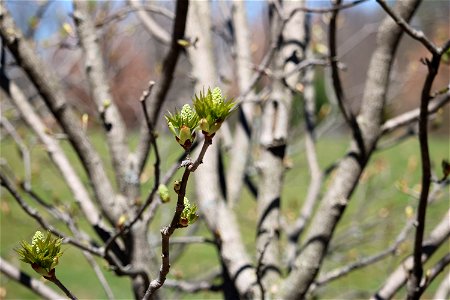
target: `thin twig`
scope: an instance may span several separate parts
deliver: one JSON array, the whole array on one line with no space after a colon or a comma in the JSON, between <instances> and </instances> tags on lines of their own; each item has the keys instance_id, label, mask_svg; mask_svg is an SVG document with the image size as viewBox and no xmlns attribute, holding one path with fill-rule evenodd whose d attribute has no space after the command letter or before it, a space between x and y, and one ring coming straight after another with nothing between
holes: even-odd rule
<instances>
[{"instance_id":1,"label":"thin twig","mask_svg":"<svg viewBox=\"0 0 450 300\"><path fill-rule=\"evenodd\" d=\"M333 7L327 8L317 8L299 7L293 10L290 15L289 18L294 14L301 11L309 13L325 13L334 12L353 7L364 2L369 1L367 0L354 0L354 1L347 3L346 3L339 5L334 5Z\"/></svg>"},{"instance_id":2,"label":"thin twig","mask_svg":"<svg viewBox=\"0 0 450 300\"><path fill-rule=\"evenodd\" d=\"M6 188L26 213L38 222L41 226L57 236L63 239L64 242L69 243L79 248L95 255L103 257L103 252L98 248L94 247L90 245L86 245L82 243L77 240L67 236L55 228L51 225L40 215L38 211L28 205L13 186L9 180L0 172L0 185Z\"/></svg>"},{"instance_id":3,"label":"thin twig","mask_svg":"<svg viewBox=\"0 0 450 300\"><path fill-rule=\"evenodd\" d=\"M162 263L158 277L151 282L145 294L143 299L149 299L154 293L157 290L163 285L170 268L169 249L169 241L171 236L176 229L184 227L179 224L181 215L184 208L184 200L186 193L186 188L189 177L189 175L197 169L197 168L203 161L204 156L208 147L212 144L213 136L205 135L205 137L202 148L196 160L187 165L183 174L178 195L176 209L171 222L170 225L161 229Z\"/></svg>"},{"instance_id":4,"label":"thin twig","mask_svg":"<svg viewBox=\"0 0 450 300\"><path fill-rule=\"evenodd\" d=\"M24 179L23 183L26 187L30 188L31 186L31 164L30 153L28 149L23 140L17 132L13 125L5 118L1 116L0 117L0 125L4 127L6 130L11 136L16 143L20 150L22 156L24 168Z\"/></svg>"},{"instance_id":5,"label":"thin twig","mask_svg":"<svg viewBox=\"0 0 450 300\"><path fill-rule=\"evenodd\" d=\"M335 92L338 105L344 118L349 125L351 125L351 118L353 118L352 114L345 106L345 97L344 92L342 87L342 83L339 75L337 55L337 44L336 40L337 22L337 17L340 10L334 10L331 16L329 26L329 44L330 58L331 73L333 85ZM340 5L342 0L336 0L335 3L336 7Z\"/></svg>"},{"instance_id":6,"label":"thin twig","mask_svg":"<svg viewBox=\"0 0 450 300\"><path fill-rule=\"evenodd\" d=\"M390 119L385 122L381 127L381 135L387 134L399 128L412 123L418 121L420 112L420 108L417 108ZM428 114L432 115L437 112L444 106L450 102L450 92L448 91L441 95L436 99L428 103Z\"/></svg>"},{"instance_id":7,"label":"thin twig","mask_svg":"<svg viewBox=\"0 0 450 300\"><path fill-rule=\"evenodd\" d=\"M425 277L425 281L420 287L421 293L423 293L430 285L433 281L450 263L450 253L448 253L443 257L430 269L426 272Z\"/></svg>"},{"instance_id":8,"label":"thin twig","mask_svg":"<svg viewBox=\"0 0 450 300\"><path fill-rule=\"evenodd\" d=\"M425 222L428 198L431 180L431 165L428 141L428 110L429 98L433 82L438 72L441 58L441 55L433 54L432 61L427 60L428 72L424 85L422 89L419 120L419 139L421 155L422 169L422 175L421 190L416 219L417 225L414 246L414 263L411 276L408 282L408 294L407 298L410 300L419 298L421 294L419 287L423 273L422 258L422 245L425 228Z\"/></svg>"},{"instance_id":9,"label":"thin twig","mask_svg":"<svg viewBox=\"0 0 450 300\"><path fill-rule=\"evenodd\" d=\"M427 38L423 32L415 29L411 26L400 16L391 9L384 0L376 0L380 5L393 20L412 38L419 41L433 54L439 54L443 50L439 48L432 42Z\"/></svg>"},{"instance_id":10,"label":"thin twig","mask_svg":"<svg viewBox=\"0 0 450 300\"><path fill-rule=\"evenodd\" d=\"M60 288L69 298L73 300L77 300L77 298L65 287L55 275L51 276L53 277L43 277L52 282Z\"/></svg>"},{"instance_id":11,"label":"thin twig","mask_svg":"<svg viewBox=\"0 0 450 300\"><path fill-rule=\"evenodd\" d=\"M152 202L154 198L159 185L160 179L160 157L158 147L156 141L156 134L154 130L154 127L149 117L147 110L147 99L150 94L155 83L154 81L150 81L147 89L143 93L139 100L143 109L147 126L148 133L151 137L150 142L153 147L155 153L154 174L154 183L152 189L147 198L143 206L139 210L134 218L117 232L113 235L110 238L105 244L105 254L112 244L115 239L122 234L130 229L141 217L144 212Z\"/></svg>"},{"instance_id":12,"label":"thin twig","mask_svg":"<svg viewBox=\"0 0 450 300\"><path fill-rule=\"evenodd\" d=\"M178 59L184 48L178 43L179 40L185 38L185 32L188 8L190 3L187 1L178 0L176 6L175 21L174 19L170 48L165 57L162 64L162 73L155 91L148 106L149 110L148 114L153 124L157 124L157 118L173 80L173 76ZM150 147L150 138L147 131L143 129L140 134L140 138L138 148L136 152L138 163L138 170L142 171L145 165Z\"/></svg>"},{"instance_id":13,"label":"thin twig","mask_svg":"<svg viewBox=\"0 0 450 300\"><path fill-rule=\"evenodd\" d=\"M114 21L120 21L124 19L131 13L142 11L151 12L165 17L171 20L174 18L174 14L169 10L163 7L147 4L149 5L143 5L131 7L125 7L111 15L108 16L101 20L96 22L95 25L98 28L106 25Z\"/></svg>"}]
</instances>

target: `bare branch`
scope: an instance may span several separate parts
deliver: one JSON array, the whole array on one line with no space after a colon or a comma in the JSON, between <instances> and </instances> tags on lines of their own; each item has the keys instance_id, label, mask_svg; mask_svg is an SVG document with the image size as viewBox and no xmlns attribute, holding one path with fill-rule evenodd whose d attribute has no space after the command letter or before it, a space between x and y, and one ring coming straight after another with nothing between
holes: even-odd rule
<instances>
[{"instance_id":1,"label":"bare branch","mask_svg":"<svg viewBox=\"0 0 450 300\"><path fill-rule=\"evenodd\" d=\"M49 155L59 170L74 196L75 200L80 206L86 218L93 228L97 227L103 231L107 232L110 231L101 220L101 216L91 199L84 185L56 140L49 134L43 122L31 105L25 96L15 83L6 78L2 72L0 76L3 82L7 82L10 84L5 89L9 95L11 100L16 107L27 124L32 128L46 148ZM27 190L30 186L25 186Z\"/></svg>"},{"instance_id":2,"label":"bare branch","mask_svg":"<svg viewBox=\"0 0 450 300\"><path fill-rule=\"evenodd\" d=\"M448 253L440 259L434 266L428 270L427 271L425 275L425 282L420 285L420 293L422 294L430 285L439 274L449 265L450 265L450 253Z\"/></svg>"},{"instance_id":3,"label":"bare branch","mask_svg":"<svg viewBox=\"0 0 450 300\"><path fill-rule=\"evenodd\" d=\"M21 207L28 215L34 219L44 228L59 237L63 239L64 242L69 243L81 249L98 256L102 256L103 251L93 246L84 244L73 238L67 236L60 231L55 228L51 225L40 215L38 211L29 206L23 199L7 178L0 172L0 185L4 187L11 194Z\"/></svg>"},{"instance_id":4,"label":"bare branch","mask_svg":"<svg viewBox=\"0 0 450 300\"><path fill-rule=\"evenodd\" d=\"M33 278L26 273L20 270L14 266L9 263L0 256L0 271L8 277L25 286L35 293L41 297L45 299L61 299L64 297L57 293L45 284L43 281Z\"/></svg>"},{"instance_id":5,"label":"bare branch","mask_svg":"<svg viewBox=\"0 0 450 300\"><path fill-rule=\"evenodd\" d=\"M238 109L240 122L236 123L234 138L230 152L230 161L228 170L226 174L226 181L234 184L227 184L226 191L227 201L232 208L239 198L242 189L243 179L247 165L249 156L249 145L251 130L250 126L253 113L254 103L242 103ZM233 1L232 15L233 25L235 29L234 47L236 48L236 67L239 89L242 92L248 89L251 82L252 71L250 68L251 59L250 42L251 42L250 33L246 19L246 11L244 1ZM247 97L253 97L252 93Z\"/></svg>"},{"instance_id":6,"label":"bare branch","mask_svg":"<svg viewBox=\"0 0 450 300\"><path fill-rule=\"evenodd\" d=\"M25 36L27 39L32 38L35 34L39 26L44 15L47 11L49 7L53 2L52 0L45 0L40 3L38 8L34 16L31 17L27 31L25 32Z\"/></svg>"},{"instance_id":7,"label":"bare branch","mask_svg":"<svg viewBox=\"0 0 450 300\"><path fill-rule=\"evenodd\" d=\"M381 135L387 134L397 129L398 128L418 121L420 112L420 108L418 108L407 112L386 121L381 127ZM428 107L428 114L432 115L438 111L444 106L449 103L450 99L450 93L448 90L447 92L433 100L429 102Z\"/></svg>"},{"instance_id":8,"label":"bare branch","mask_svg":"<svg viewBox=\"0 0 450 300\"><path fill-rule=\"evenodd\" d=\"M150 12L162 15L171 20L174 19L174 14L169 10L161 6L152 5L148 4L146 5L139 5L132 7L125 7L111 15L110 15L99 21L94 25L98 28L106 25L114 21L120 21L125 18L131 13L138 11L143 11Z\"/></svg>"},{"instance_id":9,"label":"bare branch","mask_svg":"<svg viewBox=\"0 0 450 300\"><path fill-rule=\"evenodd\" d=\"M148 130L149 134L151 137L150 142L153 147L155 153L154 174L154 183L152 189L147 198L145 202L136 213L133 219L128 223L123 225L121 229L114 234L105 244L105 253L111 247L115 239L121 235L125 232L129 231L131 227L141 219L142 215L149 206L153 201L155 197L160 181L160 157L158 147L156 141L156 134L154 130L154 126L151 121L148 115L147 106L147 99L151 93L154 83L153 81L150 81L147 89L143 93L139 100L143 109Z\"/></svg>"},{"instance_id":10,"label":"bare branch","mask_svg":"<svg viewBox=\"0 0 450 300\"><path fill-rule=\"evenodd\" d=\"M120 190L123 194L127 192L127 184L126 180L128 149L126 145L126 132L125 125L111 94L106 75L101 52L96 31L88 11L88 3L84 1L74 1L74 10L73 15L80 43L84 53L85 71L92 96L103 123L116 176L116 180Z\"/></svg>"},{"instance_id":11,"label":"bare branch","mask_svg":"<svg viewBox=\"0 0 450 300\"><path fill-rule=\"evenodd\" d=\"M162 262L158 278L152 281L145 294L143 299L149 299L154 293L158 289L163 285L170 268L169 251L169 241L171 236L176 229L185 227L180 224L180 217L185 207L184 205L184 201L188 179L190 174L195 171L202 162L207 149L212 143L213 136L205 135L203 146L196 160L188 164L185 168L179 188L176 209L171 222L169 226L164 227L161 231L162 258Z\"/></svg>"},{"instance_id":12,"label":"bare branch","mask_svg":"<svg viewBox=\"0 0 450 300\"><path fill-rule=\"evenodd\" d=\"M317 212L311 222L310 228L301 252L297 257L292 271L282 284L279 296L284 299L296 299L304 297L321 267L329 242L355 188L368 159L376 144L378 138L382 113L386 97L386 92L389 82L389 76L392 64L402 31L390 18L386 17L380 27L377 37L378 45L372 57L368 72L365 91L363 98L362 107L358 120L362 141L355 136L351 144L349 154L339 164L336 171L336 175L333 179L326 194L321 201ZM400 13L407 21L411 18L417 6L417 2L411 1L396 2Z\"/></svg>"},{"instance_id":13,"label":"bare branch","mask_svg":"<svg viewBox=\"0 0 450 300\"><path fill-rule=\"evenodd\" d=\"M450 295L450 273L447 273L442 280L441 284L440 284L435 293L433 299L438 300L443 299L447 299Z\"/></svg>"},{"instance_id":14,"label":"bare branch","mask_svg":"<svg viewBox=\"0 0 450 300\"><path fill-rule=\"evenodd\" d=\"M138 0L128 0L127 2L130 6L136 10L139 18L147 31L158 41L169 46L171 42L170 34L156 22L152 19L148 12L139 8L140 5Z\"/></svg>"},{"instance_id":15,"label":"bare branch","mask_svg":"<svg viewBox=\"0 0 450 300\"><path fill-rule=\"evenodd\" d=\"M251 261L244 246L238 226L236 214L230 209L221 196L218 172L218 144L213 144L205 156L205 164L195 172L196 193L202 215L208 228L214 236L219 246L220 259L227 275L224 284L234 284L233 292L237 292L243 297L258 298L258 294L252 294L256 280L254 269L251 265ZM217 72L213 49L213 43L211 31L211 12L210 3L205 1L193 1L189 14L188 32L190 36L201 38L197 44L196 48L191 47L187 48L192 64L192 74L196 81L195 90L200 90L205 86L211 86L216 85ZM225 295L229 290L225 289Z\"/></svg>"},{"instance_id":16,"label":"bare branch","mask_svg":"<svg viewBox=\"0 0 450 300\"><path fill-rule=\"evenodd\" d=\"M392 18L408 35L414 39L419 41L433 54L441 54L442 49L437 47L427 38L423 32L415 29L411 26L400 16L394 11L390 8L384 0L376 0L380 5Z\"/></svg>"},{"instance_id":17,"label":"bare branch","mask_svg":"<svg viewBox=\"0 0 450 300\"><path fill-rule=\"evenodd\" d=\"M156 125L158 116L172 82L175 69L179 56L183 48L178 42L179 40L184 38L185 32L187 14L189 1L177 1L175 18L173 26L172 37L169 51L164 60L162 66L162 73L161 77L158 81L155 92L153 93L148 106L148 114L153 124ZM141 173L145 165L150 147L150 140L151 138L145 125L141 129L139 145L136 152L139 174Z\"/></svg>"},{"instance_id":18,"label":"bare branch","mask_svg":"<svg viewBox=\"0 0 450 300\"><path fill-rule=\"evenodd\" d=\"M323 179L322 172L319 165L315 143L316 141L316 134L315 130L316 124L315 112L316 108L315 96L315 92L313 84L314 76L314 69L308 69L305 74L302 81L304 87L303 94L304 103L303 106L305 125L305 138L304 143L310 177L310 181L306 197L299 216L288 233L288 239L289 243L286 247L286 253L288 265L291 266L295 259L298 241L301 235L309 221L313 212L313 210L318 199ZM307 50L306 57L311 56L310 50Z\"/></svg>"},{"instance_id":19,"label":"bare branch","mask_svg":"<svg viewBox=\"0 0 450 300\"><path fill-rule=\"evenodd\" d=\"M114 220L119 217L118 206L124 204L119 198L115 196L113 189L104 169L103 164L99 155L95 150L87 137L83 132L80 124L74 112L70 106L65 100L65 96L58 82L47 67L41 61L36 55L30 44L23 37L21 32L9 14L3 2L0 2L0 35L5 45L11 52L16 61L24 70L40 94L53 115L65 132L88 174L95 192L97 199L100 203L105 214L110 222L114 224Z\"/></svg>"},{"instance_id":20,"label":"bare branch","mask_svg":"<svg viewBox=\"0 0 450 300\"><path fill-rule=\"evenodd\" d=\"M411 276L408 282L408 300L418 299L423 291L420 288L420 283L423 275L422 256L422 244L425 227L425 222L429 191L431 182L431 165L428 141L428 109L429 99L433 82L438 72L441 59L441 55L437 54L433 54L432 60L427 62L428 70L428 74L426 78L422 89L420 109L419 120L419 140L421 153L422 173L421 190L417 213L416 222L417 227L416 232L414 246L414 263Z\"/></svg>"},{"instance_id":21,"label":"bare branch","mask_svg":"<svg viewBox=\"0 0 450 300\"><path fill-rule=\"evenodd\" d=\"M294 14L301 11L303 12L312 13L325 13L334 12L345 9L353 7L364 2L369 1L367 0L354 0L354 1L346 3L339 5L334 5L333 7L327 8L315 8L299 7L292 11L289 17L290 17Z\"/></svg>"},{"instance_id":22,"label":"bare branch","mask_svg":"<svg viewBox=\"0 0 450 300\"><path fill-rule=\"evenodd\" d=\"M401 265L395 269L376 293L372 296L371 300L380 299L391 299L395 294L406 282L412 269L413 263L413 256L410 256L405 259ZM432 231L427 239L422 243L422 264L429 260L432 255L447 241L450 236L450 223L448 222L450 215L450 210L448 210L440 222Z\"/></svg>"},{"instance_id":23,"label":"bare branch","mask_svg":"<svg viewBox=\"0 0 450 300\"><path fill-rule=\"evenodd\" d=\"M409 233L413 227L414 222L409 221L404 227L399 234L391 246L377 254L367 257L360 259L355 262L340 268L338 268L327 273L322 276L316 281L312 290L316 288L324 285L331 281L342 277L355 270L365 267L369 265L377 262L383 259L389 255L395 254L397 250L400 245L406 238Z\"/></svg>"},{"instance_id":24,"label":"bare branch","mask_svg":"<svg viewBox=\"0 0 450 300\"><path fill-rule=\"evenodd\" d=\"M31 164L30 153L27 147L22 139L13 126L7 119L0 115L0 125L4 127L9 134L13 139L19 148L22 156L24 168L24 176L23 181L25 186L31 187ZM2 77L0 74L0 81Z\"/></svg>"}]
</instances>

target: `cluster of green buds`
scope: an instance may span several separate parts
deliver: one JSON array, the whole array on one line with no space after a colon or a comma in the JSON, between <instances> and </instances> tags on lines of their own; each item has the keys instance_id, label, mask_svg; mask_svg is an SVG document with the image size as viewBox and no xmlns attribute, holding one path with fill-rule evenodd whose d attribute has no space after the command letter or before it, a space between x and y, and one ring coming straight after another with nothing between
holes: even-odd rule
<instances>
[{"instance_id":1,"label":"cluster of green buds","mask_svg":"<svg viewBox=\"0 0 450 300\"><path fill-rule=\"evenodd\" d=\"M199 126L204 134L209 136L213 136L221 126L222 124L232 111L235 105L234 100L227 100L224 98L220 89L220 88L215 87L212 92L209 88L207 93L200 92L198 97L196 94L193 103L196 111L200 119L200 123Z\"/></svg>"},{"instance_id":2,"label":"cluster of green buds","mask_svg":"<svg viewBox=\"0 0 450 300\"><path fill-rule=\"evenodd\" d=\"M40 231L36 231L32 239L32 243L30 244L25 241L21 241L21 249L16 250L21 260L26 263L29 263L36 272L45 277L53 277L55 273L54 269L58 263L59 257L62 255L61 248L62 239L58 238L52 238L51 234L48 232L46 238Z\"/></svg>"},{"instance_id":3,"label":"cluster of green buds","mask_svg":"<svg viewBox=\"0 0 450 300\"><path fill-rule=\"evenodd\" d=\"M169 115L165 116L170 130L175 136L177 141L185 150L189 150L195 138L195 130L197 129L198 125L199 118L196 112L192 110L189 104L185 104L180 112L177 111L173 116L169 111Z\"/></svg>"},{"instance_id":4,"label":"cluster of green buds","mask_svg":"<svg viewBox=\"0 0 450 300\"><path fill-rule=\"evenodd\" d=\"M189 150L195 138L195 131L199 126L204 135L212 137L222 125L222 124L230 114L235 106L234 100L227 100L224 98L220 89L220 88L215 87L212 92L209 88L207 92L200 92L198 97L196 94L193 102L194 110L187 104L184 105L181 111L174 114L165 115L170 130L174 134L177 141L185 150Z\"/></svg>"},{"instance_id":5,"label":"cluster of green buds","mask_svg":"<svg viewBox=\"0 0 450 300\"><path fill-rule=\"evenodd\" d=\"M182 227L186 227L189 225L193 224L198 218L199 217L196 212L197 212L197 206L194 204L190 204L189 200L185 197L184 200L184 208L181 215L180 219L179 224Z\"/></svg>"}]
</instances>

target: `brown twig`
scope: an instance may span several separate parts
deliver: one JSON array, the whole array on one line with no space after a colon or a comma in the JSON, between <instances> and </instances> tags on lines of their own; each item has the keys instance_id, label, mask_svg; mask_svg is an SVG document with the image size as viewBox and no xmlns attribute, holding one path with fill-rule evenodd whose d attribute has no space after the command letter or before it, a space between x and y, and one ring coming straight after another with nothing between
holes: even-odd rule
<instances>
[{"instance_id":1,"label":"brown twig","mask_svg":"<svg viewBox=\"0 0 450 300\"><path fill-rule=\"evenodd\" d=\"M433 82L438 72L441 58L441 55L434 53L431 61L427 60L428 72L424 85L422 89L419 120L419 138L421 155L422 169L422 175L421 190L416 219L417 226L414 245L414 263L411 276L408 282L408 293L407 300L417 299L421 296L420 284L423 273L422 258L422 245L425 226L425 222L428 198L431 180L431 166L428 141L428 107L430 94Z\"/></svg>"},{"instance_id":2,"label":"brown twig","mask_svg":"<svg viewBox=\"0 0 450 300\"><path fill-rule=\"evenodd\" d=\"M343 89L341 80L339 74L337 54L337 44L336 40L337 22L337 17L340 10L334 10L331 16L329 26L329 37L328 41L329 45L329 57L331 69L331 73L333 85L339 107L344 118L349 125L351 125L351 120L353 117L351 112L346 109L345 104L345 97ZM342 0L335 0L335 6L339 6Z\"/></svg>"},{"instance_id":3,"label":"brown twig","mask_svg":"<svg viewBox=\"0 0 450 300\"><path fill-rule=\"evenodd\" d=\"M175 69L180 54L183 50L183 47L177 41L184 38L186 25L187 14L189 3L188 1L179 0L177 1L175 18L173 26L171 45L169 50L164 59L162 66L162 74L155 91L148 106L149 110L148 112L150 119L155 124L160 111L172 82ZM145 165L150 147L150 138L147 131L142 129L137 152L138 170L142 171Z\"/></svg>"},{"instance_id":4,"label":"brown twig","mask_svg":"<svg viewBox=\"0 0 450 300\"><path fill-rule=\"evenodd\" d=\"M419 41L433 54L439 54L443 50L439 48L432 42L427 38L423 32L415 29L411 26L400 16L391 9L384 0L376 0L380 5L393 20L412 38Z\"/></svg>"},{"instance_id":5,"label":"brown twig","mask_svg":"<svg viewBox=\"0 0 450 300\"><path fill-rule=\"evenodd\" d=\"M77 300L77 298L65 287L55 275L51 276L53 277L43 277L52 282L66 294L66 296L73 300Z\"/></svg>"},{"instance_id":6,"label":"brown twig","mask_svg":"<svg viewBox=\"0 0 450 300\"><path fill-rule=\"evenodd\" d=\"M186 166L182 178L178 192L178 196L176 209L171 222L170 225L161 229L162 262L159 274L156 279L152 280L145 294L143 299L149 299L154 293L158 289L164 284L167 275L170 269L169 248L169 241L171 236L176 229L184 227L179 224L181 215L185 206L184 205L184 200L186 193L186 187L190 174L195 171L202 162L207 149L212 143L213 136L205 135L205 137L202 148L196 160Z\"/></svg>"},{"instance_id":7,"label":"brown twig","mask_svg":"<svg viewBox=\"0 0 450 300\"><path fill-rule=\"evenodd\" d=\"M77 240L67 236L55 228L51 225L40 215L38 211L28 205L13 186L11 182L0 172L0 185L4 187L13 197L27 214L37 221L41 226L49 231L55 235L63 239L64 242L69 243L83 250L93 254L99 256L103 257L103 252L98 248L88 245L83 244Z\"/></svg>"},{"instance_id":8,"label":"brown twig","mask_svg":"<svg viewBox=\"0 0 450 300\"><path fill-rule=\"evenodd\" d=\"M149 117L147 109L147 99L151 93L152 90L155 83L154 81L150 81L146 90L145 89L139 100L143 109L145 117L148 133L151 137L150 142L153 147L155 153L154 174L154 183L152 189L147 198L143 206L138 211L133 219L112 236L110 238L105 244L104 248L106 253L111 246L114 240L119 236L130 229L141 217L144 212L152 202L154 198L160 182L160 161L161 163L158 147L156 141L156 134L154 130L154 127Z\"/></svg>"}]
</instances>

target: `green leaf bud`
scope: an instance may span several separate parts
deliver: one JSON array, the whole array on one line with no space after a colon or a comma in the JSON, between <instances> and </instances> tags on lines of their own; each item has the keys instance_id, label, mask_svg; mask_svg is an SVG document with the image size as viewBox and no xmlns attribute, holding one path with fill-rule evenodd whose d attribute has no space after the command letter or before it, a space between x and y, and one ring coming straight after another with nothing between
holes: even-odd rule
<instances>
[{"instance_id":1,"label":"green leaf bud","mask_svg":"<svg viewBox=\"0 0 450 300\"><path fill-rule=\"evenodd\" d=\"M220 88L217 87L212 90L208 89L207 93L201 91L198 96L196 94L193 101L195 110L200 118L200 123L199 125L203 133L210 136L214 134L221 126L221 125L231 113L235 107L235 103L231 100L226 100L223 96Z\"/></svg>"},{"instance_id":2,"label":"green leaf bud","mask_svg":"<svg viewBox=\"0 0 450 300\"><path fill-rule=\"evenodd\" d=\"M162 184L160 184L158 188L158 193L160 197L162 202L165 203L169 202L170 200L170 196L169 191L166 185Z\"/></svg>"},{"instance_id":3,"label":"green leaf bud","mask_svg":"<svg viewBox=\"0 0 450 300\"><path fill-rule=\"evenodd\" d=\"M31 265L34 270L41 275L46 277L50 277L54 276L54 269L58 263L59 258L62 254L61 247L62 240L58 238L52 238L51 234L48 232L46 238L39 230L33 236L31 244L25 241L21 241L21 248L15 251L18 253L20 260Z\"/></svg>"},{"instance_id":4,"label":"green leaf bud","mask_svg":"<svg viewBox=\"0 0 450 300\"><path fill-rule=\"evenodd\" d=\"M165 116L168 126L170 130L174 135L178 143L186 150L190 148L195 138L195 131L197 128L199 119L197 113L187 104L185 104L180 112L177 111L173 116L169 111L169 114Z\"/></svg>"}]
</instances>

